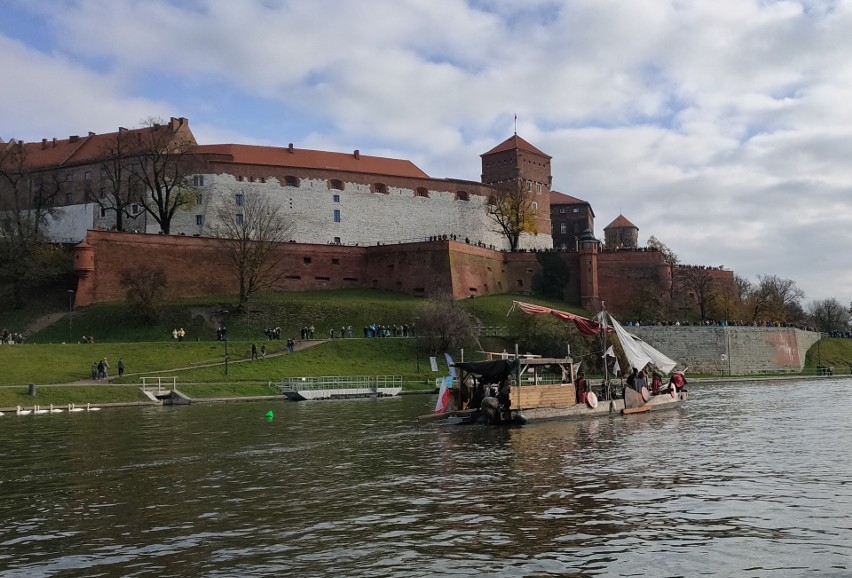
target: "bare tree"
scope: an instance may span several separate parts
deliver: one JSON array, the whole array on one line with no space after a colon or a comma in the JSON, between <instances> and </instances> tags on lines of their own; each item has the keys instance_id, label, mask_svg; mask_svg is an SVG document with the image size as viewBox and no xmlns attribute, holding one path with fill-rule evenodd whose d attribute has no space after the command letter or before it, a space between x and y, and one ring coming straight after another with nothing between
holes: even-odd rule
<instances>
[{"instance_id":1,"label":"bare tree","mask_svg":"<svg viewBox=\"0 0 852 578\"><path fill-rule=\"evenodd\" d=\"M812 322L820 332L829 333L840 331L848 331L850 320L850 311L842 306L838 300L833 298L813 301L808 305L808 313Z\"/></svg>"},{"instance_id":2,"label":"bare tree","mask_svg":"<svg viewBox=\"0 0 852 578\"><path fill-rule=\"evenodd\" d=\"M131 308L133 316L145 321L153 322L159 319L162 311L164 294L168 281L164 268L143 264L120 271L120 285L125 288L127 301Z\"/></svg>"},{"instance_id":3,"label":"bare tree","mask_svg":"<svg viewBox=\"0 0 852 578\"><path fill-rule=\"evenodd\" d=\"M234 267L233 271L239 282L239 306L245 308L251 295L260 290L273 287L283 276L285 271L279 267L275 257L276 246L288 239L293 222L283 214L282 205L276 202L264 191L244 185L233 188L216 211L216 221L211 228L213 234L219 239Z\"/></svg>"},{"instance_id":4,"label":"bare tree","mask_svg":"<svg viewBox=\"0 0 852 578\"><path fill-rule=\"evenodd\" d=\"M113 140L107 142L102 150L103 161L100 166L101 174L99 191L89 187L86 191L87 199L95 203L106 212L115 212L116 230L124 231L124 218L136 216L130 211L132 204L137 202L142 203L141 184L136 166L138 161L135 156L137 152L137 138L134 132L120 127Z\"/></svg>"},{"instance_id":5,"label":"bare tree","mask_svg":"<svg viewBox=\"0 0 852 578\"><path fill-rule=\"evenodd\" d=\"M188 209L195 205L197 200L196 191L188 177L198 170L198 163L194 153L197 144L187 125L178 119L173 119L167 123L158 119L147 119L144 123L144 128L134 130L135 140L132 153L137 169L136 174L141 185L147 189L147 194L141 197L142 206L155 220L164 234L169 234L173 216L178 209Z\"/></svg>"},{"instance_id":6,"label":"bare tree","mask_svg":"<svg viewBox=\"0 0 852 578\"><path fill-rule=\"evenodd\" d=\"M473 317L466 311L448 294L443 294L427 299L419 308L417 325L418 331L418 339L431 355L453 351L473 341Z\"/></svg>"},{"instance_id":7,"label":"bare tree","mask_svg":"<svg viewBox=\"0 0 852 578\"><path fill-rule=\"evenodd\" d=\"M498 183L495 187L494 194L490 197L487 210L489 217L497 224L497 231L503 234L509 242L511 251L517 251L521 234L534 232L536 224L536 211L533 204L533 199L529 192L527 182L520 177L506 182Z\"/></svg>"},{"instance_id":8,"label":"bare tree","mask_svg":"<svg viewBox=\"0 0 852 578\"><path fill-rule=\"evenodd\" d=\"M695 267L681 268L684 278L684 288L691 294L694 301L697 304L702 321L706 320L708 311L712 305L717 293L717 288L715 280L711 273L706 269Z\"/></svg>"}]
</instances>

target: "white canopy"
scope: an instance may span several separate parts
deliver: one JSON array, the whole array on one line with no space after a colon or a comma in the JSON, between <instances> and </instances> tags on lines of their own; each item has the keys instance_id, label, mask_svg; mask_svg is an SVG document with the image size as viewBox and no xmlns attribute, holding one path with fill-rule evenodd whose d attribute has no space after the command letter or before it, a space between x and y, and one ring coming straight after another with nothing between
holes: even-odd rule
<instances>
[{"instance_id":1,"label":"white canopy","mask_svg":"<svg viewBox=\"0 0 852 578\"><path fill-rule=\"evenodd\" d=\"M641 370L650 363L666 374L670 373L678 363L671 359L636 336L629 333L619 324L615 318L609 315L613 327L631 366Z\"/></svg>"}]
</instances>

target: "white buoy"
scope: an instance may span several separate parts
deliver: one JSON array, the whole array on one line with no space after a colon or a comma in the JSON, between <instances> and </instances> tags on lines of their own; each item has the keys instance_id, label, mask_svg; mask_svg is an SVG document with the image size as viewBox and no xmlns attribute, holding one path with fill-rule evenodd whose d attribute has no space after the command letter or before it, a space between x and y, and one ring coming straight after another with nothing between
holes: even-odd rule
<instances>
[{"instance_id":1,"label":"white buoy","mask_svg":"<svg viewBox=\"0 0 852 578\"><path fill-rule=\"evenodd\" d=\"M30 410L22 409L21 406L17 406L16 414L19 415L28 415L32 413L32 410Z\"/></svg>"}]
</instances>

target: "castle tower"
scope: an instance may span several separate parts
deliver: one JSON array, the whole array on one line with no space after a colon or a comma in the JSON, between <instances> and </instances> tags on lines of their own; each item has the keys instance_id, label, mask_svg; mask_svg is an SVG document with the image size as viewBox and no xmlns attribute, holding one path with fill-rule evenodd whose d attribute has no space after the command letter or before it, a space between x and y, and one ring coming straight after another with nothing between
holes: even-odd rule
<instances>
[{"instance_id":1,"label":"castle tower","mask_svg":"<svg viewBox=\"0 0 852 578\"><path fill-rule=\"evenodd\" d=\"M621 214L604 229L605 237L605 246L609 249L634 249L638 247L638 233L639 229L631 222Z\"/></svg>"},{"instance_id":2,"label":"castle tower","mask_svg":"<svg viewBox=\"0 0 852 578\"><path fill-rule=\"evenodd\" d=\"M586 229L578 239L579 265L580 300L583 307L589 310L597 310L600 305L598 278L598 257L600 241L596 239L590 229Z\"/></svg>"},{"instance_id":3,"label":"castle tower","mask_svg":"<svg viewBox=\"0 0 852 578\"><path fill-rule=\"evenodd\" d=\"M536 233L549 235L551 231L550 214L550 192L552 183L551 168L551 158L516 134L482 155L482 183L493 185L515 181L520 178L526 186L528 195L534 204L536 215Z\"/></svg>"}]
</instances>

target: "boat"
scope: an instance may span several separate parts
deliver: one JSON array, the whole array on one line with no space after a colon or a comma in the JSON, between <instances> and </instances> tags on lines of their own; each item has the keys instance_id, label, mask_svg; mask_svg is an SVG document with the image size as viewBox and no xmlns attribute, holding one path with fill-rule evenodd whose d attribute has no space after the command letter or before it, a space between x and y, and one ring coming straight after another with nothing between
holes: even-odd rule
<instances>
[{"instance_id":1,"label":"boat","mask_svg":"<svg viewBox=\"0 0 852 578\"><path fill-rule=\"evenodd\" d=\"M458 373L442 385L435 414L420 417L421 422L444 420L452 424L478 423L499 424L524 424L533 420L572 418L586 418L606 415L643 413L678 407L689 398L687 390L666 385L656 396L649 393L647 388L637 391L629 387L622 388L610 379L608 363L604 363L604 378L597 388L591 387L586 395L577 396L575 364L570 356L562 358L545 358L534 355L520 355L516 353L488 354L491 359L477 362L453 363L450 369ZM603 356L615 356L612 347L607 347L607 337L612 336L619 341L630 366L639 369L653 366L663 374L676 373L677 362L625 330L603 307L594 320L546 307L515 301L512 308L531 315L544 314L554 316L566 322L573 322L581 333L601 336Z\"/></svg>"}]
</instances>

